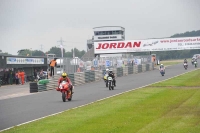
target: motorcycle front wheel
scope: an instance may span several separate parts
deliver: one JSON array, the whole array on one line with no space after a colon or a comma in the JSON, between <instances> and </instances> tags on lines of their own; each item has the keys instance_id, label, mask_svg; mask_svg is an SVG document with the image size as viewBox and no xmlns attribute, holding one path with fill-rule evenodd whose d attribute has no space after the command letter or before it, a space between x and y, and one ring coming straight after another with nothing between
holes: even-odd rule
<instances>
[{"instance_id":1,"label":"motorcycle front wheel","mask_svg":"<svg viewBox=\"0 0 200 133\"><path fill-rule=\"evenodd\" d=\"M66 94L63 90L62 94L62 98L63 102L66 102Z\"/></svg>"},{"instance_id":2,"label":"motorcycle front wheel","mask_svg":"<svg viewBox=\"0 0 200 133\"><path fill-rule=\"evenodd\" d=\"M111 90L112 90L110 81L108 84L110 84L108 86L110 91Z\"/></svg>"}]
</instances>

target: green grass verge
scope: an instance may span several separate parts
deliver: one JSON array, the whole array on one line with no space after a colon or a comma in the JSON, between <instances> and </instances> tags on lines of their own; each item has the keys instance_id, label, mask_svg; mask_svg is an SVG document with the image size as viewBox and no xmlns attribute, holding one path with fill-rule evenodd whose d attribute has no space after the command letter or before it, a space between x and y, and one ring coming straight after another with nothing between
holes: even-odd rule
<instances>
[{"instance_id":1,"label":"green grass verge","mask_svg":"<svg viewBox=\"0 0 200 133\"><path fill-rule=\"evenodd\" d=\"M140 89L126 93L101 101L94 103L90 105L75 109L72 109L61 114L53 116L37 121L7 130L5 133L38 133L36 132L45 133L95 133L148 133L189 133L187 132L196 133L200 133L200 86L200 76L200 70L196 70L196 71L188 73L182 76L159 83Z\"/></svg>"},{"instance_id":2,"label":"green grass verge","mask_svg":"<svg viewBox=\"0 0 200 133\"><path fill-rule=\"evenodd\" d=\"M183 58L182 60L170 60L160 61L160 64L164 64L165 66L170 65L175 65L183 62Z\"/></svg>"}]
</instances>

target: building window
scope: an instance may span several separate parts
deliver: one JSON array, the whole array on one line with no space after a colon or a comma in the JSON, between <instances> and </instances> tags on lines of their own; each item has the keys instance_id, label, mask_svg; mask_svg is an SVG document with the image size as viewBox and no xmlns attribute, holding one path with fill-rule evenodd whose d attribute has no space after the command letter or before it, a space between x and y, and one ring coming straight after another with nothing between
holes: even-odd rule
<instances>
[{"instance_id":1,"label":"building window","mask_svg":"<svg viewBox=\"0 0 200 133\"><path fill-rule=\"evenodd\" d=\"M120 35L119 31L116 31L117 36L119 33Z\"/></svg>"},{"instance_id":2,"label":"building window","mask_svg":"<svg viewBox=\"0 0 200 133\"><path fill-rule=\"evenodd\" d=\"M99 32L96 31L95 33L94 31L95 35L99 35Z\"/></svg>"}]
</instances>

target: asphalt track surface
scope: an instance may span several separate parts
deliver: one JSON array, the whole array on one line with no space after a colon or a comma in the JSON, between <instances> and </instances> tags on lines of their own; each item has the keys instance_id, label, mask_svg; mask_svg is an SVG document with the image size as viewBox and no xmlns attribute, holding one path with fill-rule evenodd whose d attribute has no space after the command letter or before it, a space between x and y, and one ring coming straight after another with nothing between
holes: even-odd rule
<instances>
[{"instance_id":1,"label":"asphalt track surface","mask_svg":"<svg viewBox=\"0 0 200 133\"><path fill-rule=\"evenodd\" d=\"M109 91L105 86L104 82L102 81L95 82L81 85L75 87L75 92L73 96L72 101L68 102L62 102L61 93L54 90L42 92L31 95L27 95L19 97L9 98L0 100L0 130L2 130L26 122L43 117L49 115L66 110L93 102L110 96L127 91L150 84L170 78L183 73L188 72L195 69L189 62L189 66L187 70L183 69L183 64L179 64L167 67L165 76L161 76L158 69L152 71L148 71L141 73L128 75L128 76L119 77L116 79L117 83L114 91Z\"/></svg>"}]
</instances>

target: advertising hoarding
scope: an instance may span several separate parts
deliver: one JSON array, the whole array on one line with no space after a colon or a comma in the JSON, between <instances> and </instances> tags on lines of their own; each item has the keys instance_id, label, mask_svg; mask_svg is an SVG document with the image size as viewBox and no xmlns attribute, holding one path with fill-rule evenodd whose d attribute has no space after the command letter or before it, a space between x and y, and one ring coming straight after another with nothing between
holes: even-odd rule
<instances>
[{"instance_id":1,"label":"advertising hoarding","mask_svg":"<svg viewBox=\"0 0 200 133\"><path fill-rule=\"evenodd\" d=\"M200 49L200 37L187 37L183 38L170 38L156 39L140 40L136 40L118 41L110 41L98 42L94 42L94 53L97 54L119 53L136 52L158 51L164 51L181 50Z\"/></svg>"},{"instance_id":2,"label":"advertising hoarding","mask_svg":"<svg viewBox=\"0 0 200 133\"><path fill-rule=\"evenodd\" d=\"M9 64L44 64L44 58L21 58L11 57L7 57L6 59L6 63Z\"/></svg>"}]
</instances>

